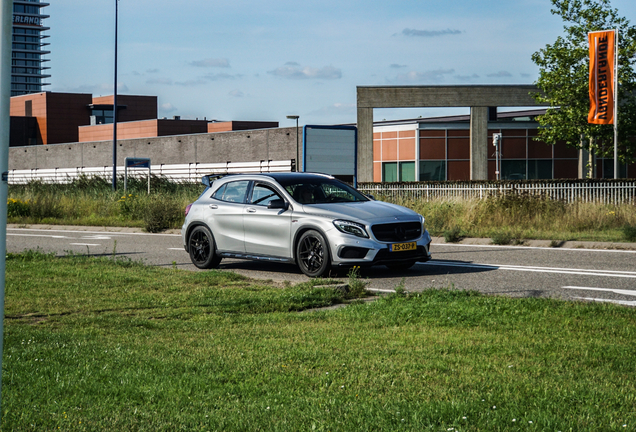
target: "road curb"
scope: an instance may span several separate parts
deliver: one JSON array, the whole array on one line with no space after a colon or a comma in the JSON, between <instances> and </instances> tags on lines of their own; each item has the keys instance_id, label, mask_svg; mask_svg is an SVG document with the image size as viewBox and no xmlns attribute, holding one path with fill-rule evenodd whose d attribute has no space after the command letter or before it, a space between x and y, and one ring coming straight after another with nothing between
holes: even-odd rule
<instances>
[{"instance_id":1,"label":"road curb","mask_svg":"<svg viewBox=\"0 0 636 432\"><path fill-rule=\"evenodd\" d=\"M505 246L533 247L550 248L557 249L561 248L566 249L595 249L618 250L636 250L636 243L582 241L525 240L517 244L511 244ZM464 238L457 242L446 242L443 237L432 237L432 243L438 245L442 244L465 245L494 245L491 238Z\"/></svg>"}]
</instances>

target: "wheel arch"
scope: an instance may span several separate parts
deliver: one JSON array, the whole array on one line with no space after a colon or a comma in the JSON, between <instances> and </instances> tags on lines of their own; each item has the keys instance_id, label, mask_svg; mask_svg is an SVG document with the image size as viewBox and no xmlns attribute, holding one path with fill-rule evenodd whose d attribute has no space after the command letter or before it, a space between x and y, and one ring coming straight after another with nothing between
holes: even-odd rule
<instances>
[{"instance_id":1,"label":"wheel arch","mask_svg":"<svg viewBox=\"0 0 636 432\"><path fill-rule=\"evenodd\" d=\"M319 232L322 236L327 244L327 248L329 253L330 258L329 260L331 265L333 261L331 255L331 246L328 238L323 229L314 225L309 225L303 227L296 232L292 244L292 255L294 262L298 263L297 258L297 248L300 237L306 232L312 230Z\"/></svg>"},{"instance_id":2,"label":"wheel arch","mask_svg":"<svg viewBox=\"0 0 636 432\"><path fill-rule=\"evenodd\" d=\"M190 243L189 241L191 233L196 227L201 226L207 228L213 237L214 239L214 234L210 228L207 224L201 221L195 221L197 222L192 222L188 227L186 231L185 242L186 252L189 253L189 249Z\"/></svg>"}]
</instances>

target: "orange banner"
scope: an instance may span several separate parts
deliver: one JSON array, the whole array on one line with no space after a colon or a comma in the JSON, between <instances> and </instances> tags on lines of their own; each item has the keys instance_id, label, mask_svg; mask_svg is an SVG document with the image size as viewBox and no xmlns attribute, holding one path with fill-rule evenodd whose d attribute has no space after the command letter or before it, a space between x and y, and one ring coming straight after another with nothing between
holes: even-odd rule
<instances>
[{"instance_id":1,"label":"orange banner","mask_svg":"<svg viewBox=\"0 0 636 432\"><path fill-rule=\"evenodd\" d=\"M589 65L589 84L590 110L588 116L588 123L597 124L614 124L614 89L615 85L614 81L615 65L615 30L610 31L601 31L588 33L590 62Z\"/></svg>"}]
</instances>

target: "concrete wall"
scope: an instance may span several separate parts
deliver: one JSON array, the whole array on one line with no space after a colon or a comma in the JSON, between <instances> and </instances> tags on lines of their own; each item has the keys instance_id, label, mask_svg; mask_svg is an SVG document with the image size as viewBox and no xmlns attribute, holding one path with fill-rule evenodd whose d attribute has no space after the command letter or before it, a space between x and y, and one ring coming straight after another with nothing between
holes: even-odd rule
<instances>
[{"instance_id":1,"label":"concrete wall","mask_svg":"<svg viewBox=\"0 0 636 432\"><path fill-rule=\"evenodd\" d=\"M234 162L252 162L264 160L285 160L296 159L296 127L213 133L118 140L117 157L117 165L123 166L126 157L149 157L152 164L215 163ZM112 141L89 142L47 145L43 146L11 147L9 151L9 169L41 169L112 166ZM298 128L299 140L302 146L302 128Z\"/></svg>"}]
</instances>

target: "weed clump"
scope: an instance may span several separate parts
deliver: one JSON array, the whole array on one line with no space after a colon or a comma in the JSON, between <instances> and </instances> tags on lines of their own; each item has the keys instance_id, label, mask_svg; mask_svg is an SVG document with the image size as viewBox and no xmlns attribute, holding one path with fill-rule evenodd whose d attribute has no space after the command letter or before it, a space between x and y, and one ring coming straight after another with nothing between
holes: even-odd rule
<instances>
[{"instance_id":1,"label":"weed clump","mask_svg":"<svg viewBox=\"0 0 636 432\"><path fill-rule=\"evenodd\" d=\"M622 229L623 235L625 239L626 240L632 242L636 241L636 224L632 225L633 224L625 224Z\"/></svg>"},{"instance_id":2,"label":"weed clump","mask_svg":"<svg viewBox=\"0 0 636 432\"><path fill-rule=\"evenodd\" d=\"M148 203L145 209L143 219L144 223L144 227L147 232L154 233L163 231L171 227L183 217L183 212L179 204L174 201L155 198Z\"/></svg>"},{"instance_id":3,"label":"weed clump","mask_svg":"<svg viewBox=\"0 0 636 432\"><path fill-rule=\"evenodd\" d=\"M459 227L456 226L452 228L444 231L444 238L446 243L455 243L460 241L461 239L461 231Z\"/></svg>"},{"instance_id":4,"label":"weed clump","mask_svg":"<svg viewBox=\"0 0 636 432\"><path fill-rule=\"evenodd\" d=\"M491 239L493 244L500 245L509 245L512 241L512 235L508 232L496 232L492 237Z\"/></svg>"}]
</instances>

